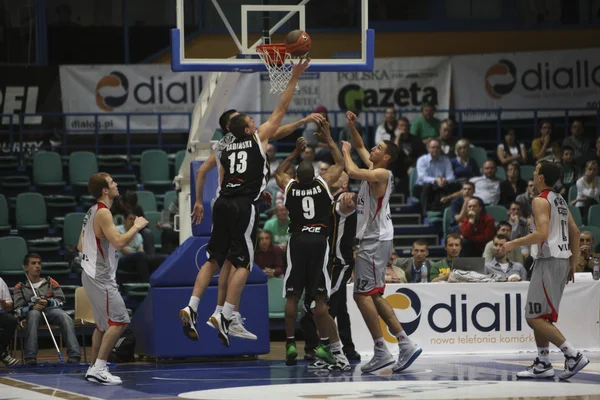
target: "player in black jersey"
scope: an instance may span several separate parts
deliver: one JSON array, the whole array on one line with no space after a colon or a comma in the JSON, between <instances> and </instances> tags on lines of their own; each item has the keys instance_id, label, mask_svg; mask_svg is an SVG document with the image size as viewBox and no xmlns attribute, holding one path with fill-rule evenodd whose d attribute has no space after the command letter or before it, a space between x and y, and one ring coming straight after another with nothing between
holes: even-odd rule
<instances>
[{"instance_id":1,"label":"player in black jersey","mask_svg":"<svg viewBox=\"0 0 600 400\"><path fill-rule=\"evenodd\" d=\"M227 135L227 140L215 155L216 159L223 168L223 179L219 196L213 207L213 227L207 248L208 260L201 268L197 276L188 306L179 311L185 335L197 341L196 316L198 304L212 277L227 259L236 269L227 286L227 296L221 313L209 319L218 331L220 340L225 346L229 346L229 326L235 306L238 302L254 260L254 246L259 219L257 209L254 202L258 200L269 178L269 167L266 155L266 148L269 141L278 129L294 94L297 82L302 74L308 67L310 59L306 59L292 65L292 75L277 107L266 122L257 128L253 119L245 114L238 114L229 120L229 129L232 135ZM201 203L195 210L201 219L203 215L203 208ZM205 173L197 182L197 186L204 187ZM222 271L226 277L230 271Z\"/></svg>"},{"instance_id":2,"label":"player in black jersey","mask_svg":"<svg viewBox=\"0 0 600 400\"><path fill-rule=\"evenodd\" d=\"M289 227L290 237L287 248L287 267L284 280L284 297L286 297L285 324L287 337L286 352L286 365L295 365L297 354L295 339L295 326L298 313L297 306L303 291L308 304L315 302L313 311L319 332L325 344L317 350L317 355L325 360L329 369L346 370L350 368L347 358L342 353L337 330L328 310L327 301L331 287L327 270L329 258L329 245L327 239L330 233L333 198L328 187L338 181L344 168L344 162L340 151L330 135L329 125L324 123L318 134L327 143L335 163L321 176L315 178L313 165L307 161L301 162L297 169L297 180L293 179L285 173L293 161L306 147L306 140L299 138L294 152L284 160L276 170L275 176L278 186L284 190L284 204L289 212L290 222ZM330 351L328 342L330 337L332 342Z\"/></svg>"},{"instance_id":3,"label":"player in black jersey","mask_svg":"<svg viewBox=\"0 0 600 400\"><path fill-rule=\"evenodd\" d=\"M352 340L350 320L347 307L347 297L346 284L352 275L354 267L354 251L357 222L356 207L355 203L345 204L339 201L341 195L347 192L349 179L348 175L344 171L340 178L330 189L333 193L334 204L331 216L331 233L329 237L330 259L328 270L332 286L329 301L329 312L333 319L337 320L337 326L343 346L343 352L349 360L361 361L360 354L356 352L354 344ZM310 304L303 304L305 314L300 322L305 335L305 359L311 359L310 355L314 355L319 343L319 339L314 319L310 310Z\"/></svg>"}]
</instances>

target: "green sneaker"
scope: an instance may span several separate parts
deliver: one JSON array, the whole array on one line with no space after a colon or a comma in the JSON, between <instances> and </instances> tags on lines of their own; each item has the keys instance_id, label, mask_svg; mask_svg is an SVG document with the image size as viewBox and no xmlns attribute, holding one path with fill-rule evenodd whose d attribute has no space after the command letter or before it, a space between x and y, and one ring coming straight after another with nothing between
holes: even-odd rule
<instances>
[{"instance_id":1,"label":"green sneaker","mask_svg":"<svg viewBox=\"0 0 600 400\"><path fill-rule=\"evenodd\" d=\"M330 349L330 345L324 346L320 345L316 351L316 356L329 364L336 364L336 361L333 356Z\"/></svg>"},{"instance_id":2,"label":"green sneaker","mask_svg":"<svg viewBox=\"0 0 600 400\"><path fill-rule=\"evenodd\" d=\"M297 357L296 343L288 343L290 344L286 344L286 365L290 366L295 365L296 365L297 361L296 359Z\"/></svg>"}]
</instances>

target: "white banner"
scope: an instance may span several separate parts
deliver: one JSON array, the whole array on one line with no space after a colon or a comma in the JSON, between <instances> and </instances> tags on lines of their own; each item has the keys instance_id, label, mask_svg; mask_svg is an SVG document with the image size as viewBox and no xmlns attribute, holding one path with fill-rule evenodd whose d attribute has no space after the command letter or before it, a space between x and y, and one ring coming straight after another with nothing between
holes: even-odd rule
<instances>
[{"instance_id":1,"label":"white banner","mask_svg":"<svg viewBox=\"0 0 600 400\"><path fill-rule=\"evenodd\" d=\"M454 103L456 109L487 109L580 108L590 109L593 114L600 106L600 98L597 93L600 88L600 49L588 49L518 53L457 56L452 58ZM497 113L474 112L463 114L463 121L497 119ZM501 112L504 119L518 118L533 118L533 112L517 111L515 112ZM540 116L551 116L564 115L563 111L540 113ZM588 113L584 110L570 113L583 114Z\"/></svg>"},{"instance_id":2,"label":"white banner","mask_svg":"<svg viewBox=\"0 0 600 400\"><path fill-rule=\"evenodd\" d=\"M372 110L382 110L389 107L408 109L419 109L425 103L435 104L440 109L448 109L450 104L451 63L449 57L418 57L414 58L376 58L373 72L346 72L326 73L310 72L310 68L304 73L299 83L300 90L295 95L290 105L289 110L313 110L322 104L330 110L346 110L352 108L365 111ZM274 110L278 103L280 97L269 93L270 84L267 73L261 73L261 101L263 110ZM419 115L419 111L405 114L411 120ZM345 124L345 118L337 124ZM437 114L438 119L446 116Z\"/></svg>"},{"instance_id":3,"label":"white banner","mask_svg":"<svg viewBox=\"0 0 600 400\"><path fill-rule=\"evenodd\" d=\"M508 283L392 284L386 286L384 296L393 309L410 338L421 346L425 353L506 353L522 351L535 351L536 347L532 330L527 324L525 318L526 295L529 283ZM558 327L573 346L581 350L600 351L600 281L581 281L577 282L567 285L560 305ZM352 326L352 337L357 351L373 353L373 340L354 301L348 301L348 309ZM388 348L394 353L398 352L397 341L380 318L381 325ZM347 285L348 299L352 299L352 285Z\"/></svg>"}]
</instances>

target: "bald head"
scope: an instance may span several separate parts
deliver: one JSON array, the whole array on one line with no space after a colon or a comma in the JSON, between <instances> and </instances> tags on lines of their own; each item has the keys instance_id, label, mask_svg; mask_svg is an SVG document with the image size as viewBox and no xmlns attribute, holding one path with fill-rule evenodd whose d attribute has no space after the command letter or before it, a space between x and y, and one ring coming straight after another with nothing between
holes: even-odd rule
<instances>
[{"instance_id":1,"label":"bald head","mask_svg":"<svg viewBox=\"0 0 600 400\"><path fill-rule=\"evenodd\" d=\"M333 184L330 187L331 192L334 193L338 192L341 188L345 192L348 188L349 177L346 172L342 172L342 173L339 179Z\"/></svg>"}]
</instances>

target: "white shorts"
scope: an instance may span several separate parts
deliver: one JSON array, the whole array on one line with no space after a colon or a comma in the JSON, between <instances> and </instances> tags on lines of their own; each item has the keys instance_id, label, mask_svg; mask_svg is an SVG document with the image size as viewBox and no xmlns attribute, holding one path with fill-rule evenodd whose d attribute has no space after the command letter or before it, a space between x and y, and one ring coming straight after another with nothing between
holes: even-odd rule
<instances>
[{"instance_id":1,"label":"white shorts","mask_svg":"<svg viewBox=\"0 0 600 400\"><path fill-rule=\"evenodd\" d=\"M129 323L130 319L123 299L119 292L118 286L115 281L99 281L90 277L84 270L82 273L82 283L88 297L92 305L92 309L97 329L103 332L107 330L109 326L125 325Z\"/></svg>"}]
</instances>

